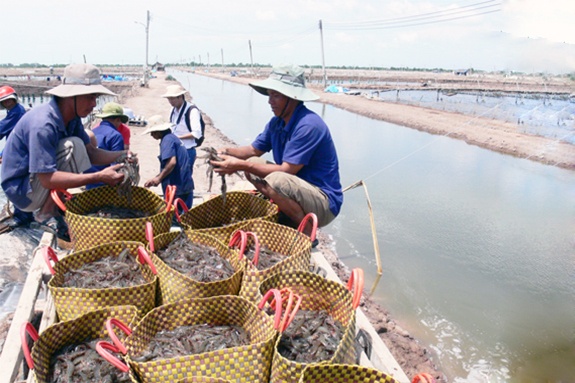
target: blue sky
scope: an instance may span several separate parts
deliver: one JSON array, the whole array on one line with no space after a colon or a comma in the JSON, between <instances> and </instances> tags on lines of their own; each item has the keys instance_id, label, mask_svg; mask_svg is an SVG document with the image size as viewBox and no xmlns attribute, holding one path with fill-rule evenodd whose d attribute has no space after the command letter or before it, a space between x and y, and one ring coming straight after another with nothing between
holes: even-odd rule
<instances>
[{"instance_id":1,"label":"blue sky","mask_svg":"<svg viewBox=\"0 0 575 383\"><path fill-rule=\"evenodd\" d=\"M150 16L148 62L179 62L200 61L205 64L253 63L272 64L291 63L314 65L322 65L322 54L319 21L322 20L325 65L470 69L563 73L575 72L575 3L570 0L367 0L292 0L285 2L266 0L215 0L199 2L188 0L103 0L88 2L73 0L21 0L2 3L3 29L14 33L4 35L1 43L0 62L16 64L34 62L45 64L80 62L84 60L96 64L144 64L146 37L145 28L147 10Z\"/></svg>"}]
</instances>

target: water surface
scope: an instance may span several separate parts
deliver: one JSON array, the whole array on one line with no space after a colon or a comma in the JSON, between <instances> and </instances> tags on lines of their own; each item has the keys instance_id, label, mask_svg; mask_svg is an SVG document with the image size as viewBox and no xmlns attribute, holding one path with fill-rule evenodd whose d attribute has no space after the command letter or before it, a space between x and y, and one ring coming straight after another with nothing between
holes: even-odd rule
<instances>
[{"instance_id":1,"label":"water surface","mask_svg":"<svg viewBox=\"0 0 575 383\"><path fill-rule=\"evenodd\" d=\"M330 126L339 155L343 187L365 180L373 206L383 266L383 276L373 290L373 297L391 311L394 318L433 352L451 382L473 382L573 381L575 376L575 172L549 166L488 151L445 136L436 136L361 116L319 103L307 103L308 107L322 116ZM272 116L267 100L247 86L182 72L171 72L191 93L199 107L212 117L216 126L240 145L249 144ZM349 267L362 267L366 272L368 290L377 277L366 200L362 187L346 192L341 215L323 230L333 236L337 253Z\"/></svg>"}]
</instances>

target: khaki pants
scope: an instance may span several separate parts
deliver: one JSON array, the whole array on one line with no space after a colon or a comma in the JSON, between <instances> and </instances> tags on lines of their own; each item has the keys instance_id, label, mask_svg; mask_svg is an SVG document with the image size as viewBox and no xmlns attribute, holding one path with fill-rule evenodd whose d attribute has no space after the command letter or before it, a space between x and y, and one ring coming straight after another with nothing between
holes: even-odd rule
<instances>
[{"instance_id":1,"label":"khaki pants","mask_svg":"<svg viewBox=\"0 0 575 383\"><path fill-rule=\"evenodd\" d=\"M71 137L60 140L57 152L57 170L62 171L79 174L85 171L91 167L91 163L86 150L84 142L78 137ZM26 195L33 202L22 211L32 212L42 207L46 200L50 191L42 186L36 173L30 174L30 182L32 191Z\"/></svg>"},{"instance_id":2,"label":"khaki pants","mask_svg":"<svg viewBox=\"0 0 575 383\"><path fill-rule=\"evenodd\" d=\"M317 187L298 177L284 172L272 172L264 179L274 190L283 196L297 202L302 208L305 214L312 212L318 217L318 226L322 227L327 225L335 219L335 217L329 208L329 201L327 195ZM259 157L250 157L248 161L259 163L266 163L266 160Z\"/></svg>"}]
</instances>

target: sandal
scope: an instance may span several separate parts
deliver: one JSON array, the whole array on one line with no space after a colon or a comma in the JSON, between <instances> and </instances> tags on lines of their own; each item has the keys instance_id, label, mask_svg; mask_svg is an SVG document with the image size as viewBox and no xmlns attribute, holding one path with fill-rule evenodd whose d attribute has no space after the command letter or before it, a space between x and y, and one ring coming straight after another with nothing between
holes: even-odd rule
<instances>
[{"instance_id":1,"label":"sandal","mask_svg":"<svg viewBox=\"0 0 575 383\"><path fill-rule=\"evenodd\" d=\"M56 236L60 239L67 242L71 242L69 234L68 226L62 216L52 217L42 222L35 221L30 224L30 228L42 230L51 233Z\"/></svg>"},{"instance_id":2,"label":"sandal","mask_svg":"<svg viewBox=\"0 0 575 383\"><path fill-rule=\"evenodd\" d=\"M9 225L4 223L0 223L0 234L6 233L12 231L13 229L13 227Z\"/></svg>"}]
</instances>

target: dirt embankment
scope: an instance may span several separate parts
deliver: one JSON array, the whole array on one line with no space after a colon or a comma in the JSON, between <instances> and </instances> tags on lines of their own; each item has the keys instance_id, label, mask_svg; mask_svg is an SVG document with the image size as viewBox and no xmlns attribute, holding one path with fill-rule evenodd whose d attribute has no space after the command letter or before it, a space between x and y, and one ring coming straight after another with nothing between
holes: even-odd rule
<instances>
[{"instance_id":1,"label":"dirt embankment","mask_svg":"<svg viewBox=\"0 0 575 383\"><path fill-rule=\"evenodd\" d=\"M472 117L457 113L434 110L425 108L391 103L369 99L365 97L323 92L321 87L317 85L309 85L320 97L320 102L327 103L348 111L370 118L389 122L433 134L449 136L486 149L567 169L575 170L575 145L543 137L521 133L515 124L483 117ZM214 77L245 84L260 78L264 75L260 72L257 77L231 77L228 73L213 72L198 72L198 74ZM559 77L553 83L554 89L566 94L573 90L573 81ZM530 78L515 86L524 86L524 89L541 90L545 85L537 82ZM495 89L504 90L510 85L507 81L492 79L488 83ZM468 80L464 79L458 84L453 83L453 87L464 87ZM422 73L418 81L424 81L428 73ZM409 81L416 81L415 74L410 74ZM399 77L402 81L408 78ZM187 68L179 68L183 70L190 70Z\"/></svg>"}]
</instances>

